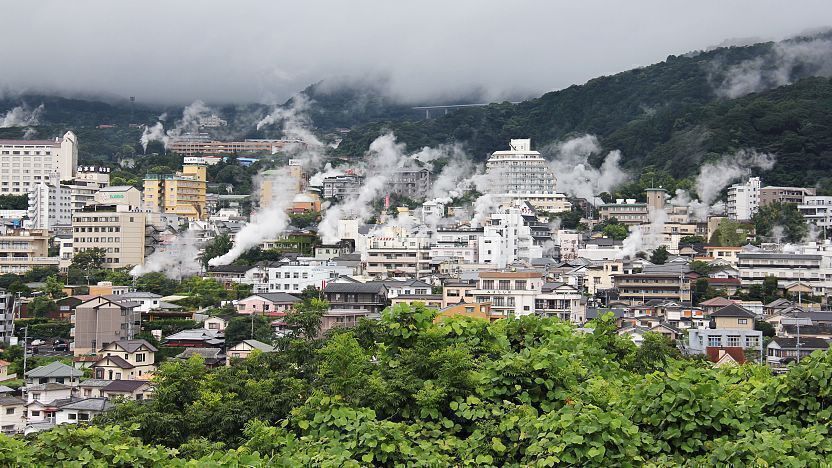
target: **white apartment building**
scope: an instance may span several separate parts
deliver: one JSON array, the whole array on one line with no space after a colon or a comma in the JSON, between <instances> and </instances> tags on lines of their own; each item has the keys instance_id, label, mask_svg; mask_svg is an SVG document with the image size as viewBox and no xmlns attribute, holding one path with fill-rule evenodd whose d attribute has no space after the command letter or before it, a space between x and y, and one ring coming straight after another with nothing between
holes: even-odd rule
<instances>
[{"instance_id":1,"label":"white apartment building","mask_svg":"<svg viewBox=\"0 0 832 468\"><path fill-rule=\"evenodd\" d=\"M543 273L536 271L485 271L479 273L476 289L472 290L471 294L478 303L491 302L491 309L494 314L514 317L533 314L535 310L535 299L542 291L544 282Z\"/></svg>"},{"instance_id":2,"label":"white apartment building","mask_svg":"<svg viewBox=\"0 0 832 468\"><path fill-rule=\"evenodd\" d=\"M484 228L484 232L479 241L479 257L480 263L491 265L502 269L507 265L522 260L528 260L534 258L539 258L543 256L544 247L536 243L532 228L526 224L526 218L521 209L513 207L500 209L498 213L493 213Z\"/></svg>"},{"instance_id":3,"label":"white apartment building","mask_svg":"<svg viewBox=\"0 0 832 468\"><path fill-rule=\"evenodd\" d=\"M583 324L586 320L586 315L585 304L581 303L582 296L579 290L572 286L562 283L545 283L542 287L540 292L535 298L535 314L546 317L554 317L577 324Z\"/></svg>"},{"instance_id":4,"label":"white apartment building","mask_svg":"<svg viewBox=\"0 0 832 468\"><path fill-rule=\"evenodd\" d=\"M759 208L760 202L760 197L761 181L759 177L753 177L744 183L731 185L728 190L727 214L730 219L737 220L749 220L756 213Z\"/></svg>"},{"instance_id":5,"label":"white apartment building","mask_svg":"<svg viewBox=\"0 0 832 468\"><path fill-rule=\"evenodd\" d=\"M71 195L72 211L79 211L88 205L95 202L95 194L102 188L109 186L110 180L110 169L101 167L91 166L79 166L77 169L76 178L68 183L62 185L70 190Z\"/></svg>"},{"instance_id":6,"label":"white apartment building","mask_svg":"<svg viewBox=\"0 0 832 468\"><path fill-rule=\"evenodd\" d=\"M807 222L813 224L819 228L828 229L832 227L832 196L805 196L802 204L798 205L798 209L801 213Z\"/></svg>"},{"instance_id":7,"label":"white apartment building","mask_svg":"<svg viewBox=\"0 0 832 468\"><path fill-rule=\"evenodd\" d=\"M72 212L71 193L68 187L58 184L53 184L43 181L32 186L28 194L28 208L29 226L34 229L54 229L58 226L67 227L72 224Z\"/></svg>"},{"instance_id":8,"label":"white apartment building","mask_svg":"<svg viewBox=\"0 0 832 468\"><path fill-rule=\"evenodd\" d=\"M78 159L77 136L69 130L63 137L52 140L0 140L0 194L27 194L34 184L46 181L57 184L62 180L70 180L75 176Z\"/></svg>"},{"instance_id":9,"label":"white apartment building","mask_svg":"<svg viewBox=\"0 0 832 468\"><path fill-rule=\"evenodd\" d=\"M820 287L824 280L821 274L822 254L804 254L777 252L763 252L742 252L737 255L738 259L737 266L743 286L747 287L754 284L762 284L766 276L777 276L779 286L783 287L795 282L801 282L814 288Z\"/></svg>"},{"instance_id":10,"label":"white apartment building","mask_svg":"<svg viewBox=\"0 0 832 468\"><path fill-rule=\"evenodd\" d=\"M260 293L283 292L293 294L300 294L307 286L313 286L322 289L330 282L341 276L349 276L355 274L351 267L339 266L331 262L323 262L319 264L313 264L296 262L273 266L260 266L250 269L242 280L243 284L251 284L253 288L253 293Z\"/></svg>"},{"instance_id":11,"label":"white apartment building","mask_svg":"<svg viewBox=\"0 0 832 468\"><path fill-rule=\"evenodd\" d=\"M484 228L478 228L466 227L444 228L439 227L435 232L430 249L430 257L432 261L436 262L449 259L454 259L466 264L474 264L479 263L479 241L483 234Z\"/></svg>"},{"instance_id":12,"label":"white apartment building","mask_svg":"<svg viewBox=\"0 0 832 468\"><path fill-rule=\"evenodd\" d=\"M492 186L488 192L505 201L516 200L526 201L532 204L535 208L550 212L568 211L572 208L565 195L556 193L556 179L548 163L538 151L531 150L531 139L511 139L509 150L495 151L489 158L486 164L486 171L492 180Z\"/></svg>"},{"instance_id":13,"label":"white apartment building","mask_svg":"<svg viewBox=\"0 0 832 468\"><path fill-rule=\"evenodd\" d=\"M578 251L582 243L583 234L570 230L558 230L556 236L556 242L559 247L560 261L567 261L578 258Z\"/></svg>"}]
</instances>

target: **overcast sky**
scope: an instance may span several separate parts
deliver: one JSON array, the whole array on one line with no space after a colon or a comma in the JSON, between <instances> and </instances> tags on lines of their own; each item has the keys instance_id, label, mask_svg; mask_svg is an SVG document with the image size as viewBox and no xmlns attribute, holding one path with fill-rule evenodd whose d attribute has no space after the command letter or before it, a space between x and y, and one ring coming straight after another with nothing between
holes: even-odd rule
<instances>
[{"instance_id":1,"label":"overcast sky","mask_svg":"<svg viewBox=\"0 0 832 468\"><path fill-rule=\"evenodd\" d=\"M259 1L163 0L123 1L9 0L3 2L0 29L0 90L56 90L66 93L97 93L121 96L135 95L139 102L186 103L200 98L210 102L276 102L318 80L386 78L391 93L418 102L479 87L493 97L521 94L538 94L599 76L661 61L667 56L716 45L733 38L779 39L809 29L832 26L832 0L789 2L760 0L728 1L621 1L486 1L426 0L410 1Z\"/></svg>"}]
</instances>

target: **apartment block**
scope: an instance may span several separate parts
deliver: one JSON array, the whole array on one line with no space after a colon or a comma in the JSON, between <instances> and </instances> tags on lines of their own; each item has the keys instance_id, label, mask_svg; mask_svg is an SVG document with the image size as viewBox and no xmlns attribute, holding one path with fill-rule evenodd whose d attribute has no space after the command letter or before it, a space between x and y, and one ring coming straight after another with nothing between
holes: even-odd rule
<instances>
[{"instance_id":1,"label":"apartment block","mask_svg":"<svg viewBox=\"0 0 832 468\"><path fill-rule=\"evenodd\" d=\"M67 227L71 225L72 217L72 207L71 192L69 187L59 184L52 184L44 181L32 186L28 194L28 208L29 226L34 229L54 229L58 227Z\"/></svg>"},{"instance_id":2,"label":"apartment block","mask_svg":"<svg viewBox=\"0 0 832 468\"><path fill-rule=\"evenodd\" d=\"M784 203L803 204L805 197L816 196L816 188L768 186L760 189L760 206L765 206L772 203Z\"/></svg>"},{"instance_id":3,"label":"apartment block","mask_svg":"<svg viewBox=\"0 0 832 468\"><path fill-rule=\"evenodd\" d=\"M778 280L778 284L782 287L794 282L802 282L813 287L818 286L823 280L820 270L822 265L822 255L808 254L799 254L776 252L739 252L737 256L737 266L743 286L747 287L754 284L762 284L766 276L775 276Z\"/></svg>"},{"instance_id":4,"label":"apartment block","mask_svg":"<svg viewBox=\"0 0 832 468\"><path fill-rule=\"evenodd\" d=\"M377 277L396 277L419 278L431 275L430 238L423 236L411 236L399 235L397 236L376 236L368 238L367 242L366 269L366 275Z\"/></svg>"},{"instance_id":5,"label":"apartment block","mask_svg":"<svg viewBox=\"0 0 832 468\"><path fill-rule=\"evenodd\" d=\"M27 194L34 185L45 181L56 184L63 180L70 180L75 176L78 159L78 144L76 134L67 131L62 137L51 140L0 140L0 194Z\"/></svg>"},{"instance_id":6,"label":"apartment block","mask_svg":"<svg viewBox=\"0 0 832 468\"><path fill-rule=\"evenodd\" d=\"M169 145L169 150L183 156L189 157L194 156L243 154L275 154L283 149L288 145L304 143L293 140L259 139L247 139L240 141L221 141L213 140L206 134L187 134L182 136L172 139Z\"/></svg>"},{"instance_id":7,"label":"apartment block","mask_svg":"<svg viewBox=\"0 0 832 468\"><path fill-rule=\"evenodd\" d=\"M0 288L0 344L8 345L14 333L14 308L15 300L13 295Z\"/></svg>"},{"instance_id":8,"label":"apartment block","mask_svg":"<svg viewBox=\"0 0 832 468\"><path fill-rule=\"evenodd\" d=\"M50 234L48 230L40 229L2 228L0 232L0 274L23 274L36 267L57 267L59 263L59 257L49 257L48 253Z\"/></svg>"},{"instance_id":9,"label":"apartment block","mask_svg":"<svg viewBox=\"0 0 832 468\"><path fill-rule=\"evenodd\" d=\"M96 354L99 349L108 347L111 343L123 340L132 340L134 335L139 332L141 314L136 308L139 303L110 296L97 296L77 306L71 321L74 325L70 332L74 339L73 350L75 356Z\"/></svg>"},{"instance_id":10,"label":"apartment block","mask_svg":"<svg viewBox=\"0 0 832 468\"><path fill-rule=\"evenodd\" d=\"M543 273L536 271L486 271L480 272L476 289L471 290L470 294L475 297L477 303L492 303L492 313L507 316L520 316L533 314L535 310L535 298L541 293L544 282Z\"/></svg>"},{"instance_id":11,"label":"apartment block","mask_svg":"<svg viewBox=\"0 0 832 468\"><path fill-rule=\"evenodd\" d=\"M689 280L683 275L675 273L634 273L630 274L614 275L613 280L621 301L626 301L632 304L644 303L652 299L656 299L688 302L692 299Z\"/></svg>"},{"instance_id":12,"label":"apartment block","mask_svg":"<svg viewBox=\"0 0 832 468\"><path fill-rule=\"evenodd\" d=\"M646 203L637 203L635 199L617 199L614 203L602 204L598 206L599 218L603 221L607 221L614 218L621 224L630 225L637 225L649 222L648 207Z\"/></svg>"},{"instance_id":13,"label":"apartment block","mask_svg":"<svg viewBox=\"0 0 832 468\"><path fill-rule=\"evenodd\" d=\"M175 174L147 174L144 180L144 199L145 207L161 213L174 214L192 221L197 220L205 220L208 216L206 200L207 182L207 167L203 165L184 165L182 171Z\"/></svg>"},{"instance_id":14,"label":"apartment block","mask_svg":"<svg viewBox=\"0 0 832 468\"><path fill-rule=\"evenodd\" d=\"M323 182L323 198L345 198L357 195L363 183L363 177L351 174L343 175L325 178Z\"/></svg>"},{"instance_id":15,"label":"apartment block","mask_svg":"<svg viewBox=\"0 0 832 468\"><path fill-rule=\"evenodd\" d=\"M567 211L572 208L565 195L556 193L556 178L545 158L537 151L531 150L531 139L512 139L509 144L510 149L493 152L486 163L487 174L492 177L493 185L488 189L488 193L495 195L502 201L518 200L528 202L538 209L551 212Z\"/></svg>"},{"instance_id":16,"label":"apartment block","mask_svg":"<svg viewBox=\"0 0 832 468\"><path fill-rule=\"evenodd\" d=\"M147 213L132 207L121 205L89 205L83 210L74 213L72 227L73 235L72 246L74 254L95 248L105 249L105 267L114 269L135 266L143 263L145 256L152 252L155 241L152 237L155 229L153 221L155 217L151 213Z\"/></svg>"},{"instance_id":17,"label":"apartment block","mask_svg":"<svg viewBox=\"0 0 832 468\"><path fill-rule=\"evenodd\" d=\"M429 170L425 168L419 168L417 169L400 169L394 172L389 182L390 192L395 193L413 199L423 199L430 193L431 185L431 174Z\"/></svg>"},{"instance_id":18,"label":"apartment block","mask_svg":"<svg viewBox=\"0 0 832 468\"><path fill-rule=\"evenodd\" d=\"M540 293L534 298L535 308L535 314L544 317L555 317L565 321L569 321L576 324L580 324L586 321L586 317L585 304L582 304L582 293L575 288L565 283L545 283L542 287Z\"/></svg>"},{"instance_id":19,"label":"apartment block","mask_svg":"<svg viewBox=\"0 0 832 468\"><path fill-rule=\"evenodd\" d=\"M798 205L798 209L801 213L806 221L821 228L828 229L832 227L832 196L806 196L801 204Z\"/></svg>"},{"instance_id":20,"label":"apartment block","mask_svg":"<svg viewBox=\"0 0 832 468\"><path fill-rule=\"evenodd\" d=\"M757 211L760 205L760 199L761 181L759 177L753 177L744 183L731 185L728 190L727 214L729 219L738 220L749 220Z\"/></svg>"}]
</instances>

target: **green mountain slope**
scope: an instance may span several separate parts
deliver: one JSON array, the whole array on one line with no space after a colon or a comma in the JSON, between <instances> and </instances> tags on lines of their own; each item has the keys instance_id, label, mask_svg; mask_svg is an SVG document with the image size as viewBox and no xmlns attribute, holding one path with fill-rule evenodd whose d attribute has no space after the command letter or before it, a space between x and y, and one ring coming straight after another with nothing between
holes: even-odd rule
<instances>
[{"instance_id":1,"label":"green mountain slope","mask_svg":"<svg viewBox=\"0 0 832 468\"><path fill-rule=\"evenodd\" d=\"M818 67L797 63L789 69L789 79L798 83L735 99L726 99L716 91L724 80L733 78L730 67L759 60L763 69L776 67L778 44L764 43L746 47L723 48L687 56L672 56L658 64L592 80L583 85L569 87L516 105L501 103L479 108L465 109L432 120L376 123L355 130L345 137L338 151L345 155L361 155L375 137L389 129L410 147L456 142L463 144L475 159L484 160L491 151L504 148L510 138L532 138L536 147L577 134L589 133L598 136L605 148L623 150L623 165L635 170L651 166L668 171L676 177L684 177L696 173L701 162L725 152L747 147L776 153L780 157L776 166L767 176L767 183L800 183L814 185L832 165L832 147L828 130L832 108L829 104L830 86L828 79L800 80L818 73ZM795 39L792 43L819 39L815 37ZM808 164L796 166L793 162L808 160Z\"/></svg>"}]
</instances>

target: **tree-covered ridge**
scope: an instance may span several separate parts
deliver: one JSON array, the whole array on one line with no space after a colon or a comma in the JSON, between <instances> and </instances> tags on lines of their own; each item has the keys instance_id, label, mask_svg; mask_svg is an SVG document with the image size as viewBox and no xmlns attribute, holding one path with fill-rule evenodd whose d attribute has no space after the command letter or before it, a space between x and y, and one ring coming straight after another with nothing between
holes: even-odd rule
<instances>
[{"instance_id":1,"label":"tree-covered ridge","mask_svg":"<svg viewBox=\"0 0 832 468\"><path fill-rule=\"evenodd\" d=\"M392 130L400 141L414 148L452 142L461 143L476 160L483 160L494 150L505 149L510 138L531 138L539 149L551 142L586 133L597 135L606 150L619 149L624 153L623 164L633 170L664 170L678 178L694 175L703 161L744 148L752 148L777 154L779 158L775 168L766 174L766 181L778 185L815 185L832 166L832 142L828 122L832 121L832 86L827 78L811 78L816 69L795 67L791 76L795 84L734 99L726 99L717 92L721 84L729 75L732 66L754 59L767 59L776 45L772 42L745 47L722 48L685 56L671 56L661 63L595 79L515 105L507 103L458 110L446 116L421 121L377 123L353 130L339 146L339 152L353 156L363 154L371 141L385 131ZM808 168L796 165L797 160L809 162Z\"/></svg>"},{"instance_id":2,"label":"tree-covered ridge","mask_svg":"<svg viewBox=\"0 0 832 468\"><path fill-rule=\"evenodd\" d=\"M207 370L198 359L165 364L158 375L155 399L144 403L126 402L95 421L97 427L62 427L21 440L0 437L0 465L52 465L77 461L109 466L365 466L370 464L386 466L526 466L598 465L645 466L761 465L816 466L832 457L830 437L832 353L816 353L784 375L773 376L767 368L751 364L733 368L713 368L701 360L684 358L661 336L648 334L640 349L617 334L610 320L596 321L594 330L580 331L568 323L532 317L490 323L468 318L444 319L435 324L432 309L400 305L386 310L380 322L366 322L354 330L341 330L326 339L297 338L281 343L279 353L255 355L226 369Z\"/></svg>"}]
</instances>

